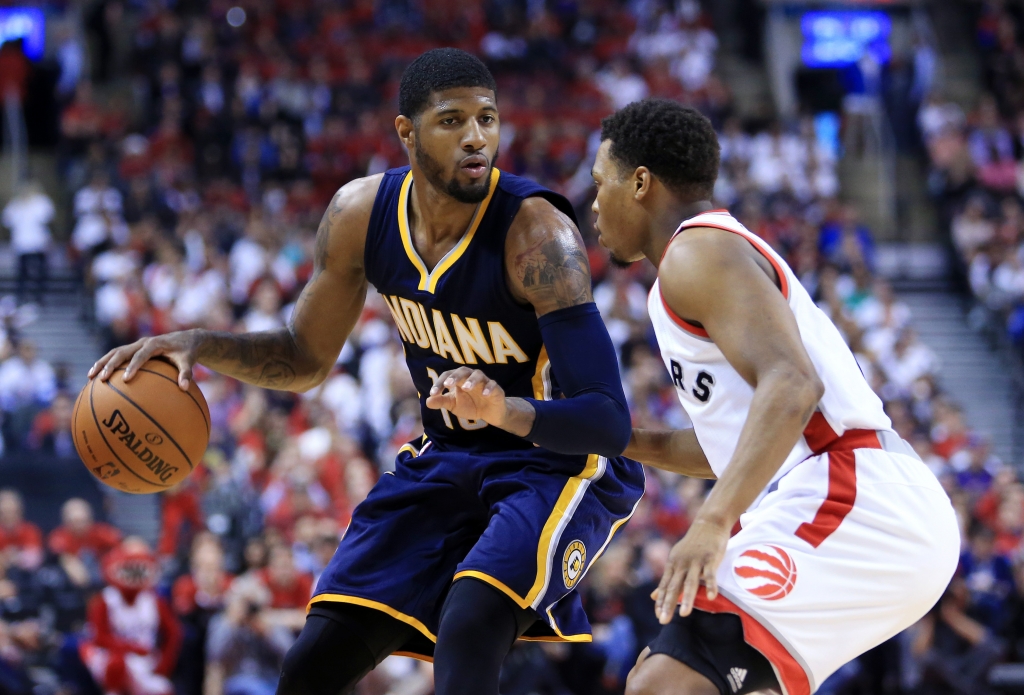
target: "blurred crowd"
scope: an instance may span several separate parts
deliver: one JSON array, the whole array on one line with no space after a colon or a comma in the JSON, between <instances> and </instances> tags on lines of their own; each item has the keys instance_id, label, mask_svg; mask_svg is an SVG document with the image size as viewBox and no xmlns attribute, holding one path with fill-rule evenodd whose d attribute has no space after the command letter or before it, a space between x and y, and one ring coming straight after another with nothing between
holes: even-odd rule
<instances>
[{"instance_id":1,"label":"blurred crowd","mask_svg":"<svg viewBox=\"0 0 1024 695\"><path fill-rule=\"evenodd\" d=\"M985 74L985 92L967 114L959 105L934 94L920 110L918 119L931 164L929 187L939 203L943 223L947 228L967 285L978 302L972 316L977 327L990 331L996 339L1024 348L1024 162L1024 8L1019 3L977 2L975 35Z\"/></svg>"},{"instance_id":2,"label":"blurred crowd","mask_svg":"<svg viewBox=\"0 0 1024 695\"><path fill-rule=\"evenodd\" d=\"M312 270L313 233L332 192L350 179L406 163L393 129L398 78L409 59L435 44L458 45L484 57L498 78L502 126L500 168L535 179L567 195L578 209L584 238L592 243L590 167L603 114L647 95L670 97L700 108L719 129L723 158L715 199L779 251L842 331L900 433L944 483L960 515L965 539L962 569L940 605L918 625L841 670L821 693L984 693L984 674L995 661L1024 657L1024 580L1019 550L1024 530L1024 488L991 452L987 437L968 428L959 405L937 387L938 360L913 332L911 311L875 273L875 243L854 207L840 202L837 137L811 118L753 128L734 117L730 94L714 71L719 41L697 1L600 0L584 2L296 2L195 0L173 4L102 2L79 23L69 15L58 34L60 138L57 150L70 234L66 251L89 289L89 311L107 347L182 328L252 331L280 328ZM211 408L211 443L202 464L186 482L160 497L160 536L144 541L97 522L82 499L65 503L62 525L47 536L26 521L16 492L0 493L0 688L3 692L246 695L273 694L281 659L303 621L305 605L354 508L420 427L418 402L386 304L373 292L332 373L320 387L301 395L258 390L199 368L196 378ZM650 599L672 544L685 533L709 489L707 483L649 470L646 498L580 588L595 630L593 644L521 643L508 656L502 678L502 694L618 694L637 655L659 630ZM22 305L0 306L10 333L0 370L5 445L70 455L70 400L60 371L41 362L16 328L45 288L54 202L31 183L5 204L2 223L11 230ZM979 208L959 192L957 180L1008 182L972 159L1020 153L998 98L969 121L953 107L931 98L917 119L933 159L932 190L941 191L973 282L980 256L1016 264L1021 215L1011 186ZM620 269L590 244L595 297L616 346L636 427L660 428L689 426L660 360L645 306L654 270L642 264ZM366 694L432 692L430 665L391 656L359 688ZM1021 50L1000 39L987 48L993 55Z\"/></svg>"}]
</instances>

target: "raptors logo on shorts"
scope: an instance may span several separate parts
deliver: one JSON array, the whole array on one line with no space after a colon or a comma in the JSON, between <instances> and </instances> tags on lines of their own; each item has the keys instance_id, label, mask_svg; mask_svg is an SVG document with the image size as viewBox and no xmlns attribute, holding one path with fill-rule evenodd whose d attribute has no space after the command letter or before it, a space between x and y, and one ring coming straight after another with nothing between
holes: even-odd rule
<instances>
[{"instance_id":1,"label":"raptors logo on shorts","mask_svg":"<svg viewBox=\"0 0 1024 695\"><path fill-rule=\"evenodd\" d=\"M762 545L746 550L737 558L733 570L737 577L739 585L748 592L763 599L772 601L781 599L788 595L793 588L797 579L797 569L795 563L789 554L780 547L772 545Z\"/></svg>"},{"instance_id":2,"label":"raptors logo on shorts","mask_svg":"<svg viewBox=\"0 0 1024 695\"><path fill-rule=\"evenodd\" d=\"M586 560L586 549L583 543L579 540L575 540L569 544L563 557L563 578L564 584L567 589L571 589L578 581L582 575Z\"/></svg>"}]
</instances>

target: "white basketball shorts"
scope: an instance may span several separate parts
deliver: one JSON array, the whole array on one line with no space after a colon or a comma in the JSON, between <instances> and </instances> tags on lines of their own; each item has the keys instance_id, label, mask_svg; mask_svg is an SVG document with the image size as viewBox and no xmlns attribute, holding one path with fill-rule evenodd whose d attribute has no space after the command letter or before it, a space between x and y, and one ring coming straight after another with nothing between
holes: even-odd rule
<instances>
[{"instance_id":1,"label":"white basketball shorts","mask_svg":"<svg viewBox=\"0 0 1024 695\"><path fill-rule=\"evenodd\" d=\"M702 586L694 606L701 611L737 613L743 622L745 640L765 655L772 664L786 695L810 695L836 669L918 621L941 597L957 566L960 547L958 524L951 503L935 477L898 436L889 431L852 430L814 450L820 453L791 469L740 521L742 529L731 538L717 577L721 594L709 602Z\"/></svg>"}]
</instances>

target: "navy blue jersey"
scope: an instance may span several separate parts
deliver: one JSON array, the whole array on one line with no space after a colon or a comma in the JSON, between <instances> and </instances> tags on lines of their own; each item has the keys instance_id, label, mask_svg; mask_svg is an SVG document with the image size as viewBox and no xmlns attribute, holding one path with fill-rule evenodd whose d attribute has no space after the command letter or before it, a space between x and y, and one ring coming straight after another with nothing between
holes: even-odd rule
<instances>
[{"instance_id":1,"label":"navy blue jersey","mask_svg":"<svg viewBox=\"0 0 1024 695\"><path fill-rule=\"evenodd\" d=\"M387 171L376 194L365 246L365 274L387 302L402 338L407 363L420 398L422 418L427 438L443 449L484 452L533 448L532 443L484 422L455 417L449 412L426 408L425 401L437 375L463 365L480 369L497 382L509 397L551 398L553 394L552 375L533 308L516 302L507 285L504 257L506 235L525 197L542 196L576 222L572 207L565 198L529 180L492 169L488 195L480 205L462 239L429 272L414 246L408 221L412 175L408 166Z\"/></svg>"}]
</instances>

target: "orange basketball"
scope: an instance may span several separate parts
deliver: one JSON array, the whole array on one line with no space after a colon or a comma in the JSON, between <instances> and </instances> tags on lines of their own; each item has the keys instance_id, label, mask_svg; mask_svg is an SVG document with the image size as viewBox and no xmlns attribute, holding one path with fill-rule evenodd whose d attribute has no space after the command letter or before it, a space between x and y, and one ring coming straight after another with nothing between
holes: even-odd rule
<instances>
[{"instance_id":1,"label":"orange basketball","mask_svg":"<svg viewBox=\"0 0 1024 695\"><path fill-rule=\"evenodd\" d=\"M86 467L102 482L116 489L132 493L151 493L169 489L186 478L200 462L209 442L210 416L205 398L193 380L187 392L182 392L177 383L178 369L168 361L156 357L146 362L129 383L123 381L124 367L118 368L106 383L96 378L89 381L78 396L72 418L75 446Z\"/></svg>"}]
</instances>

